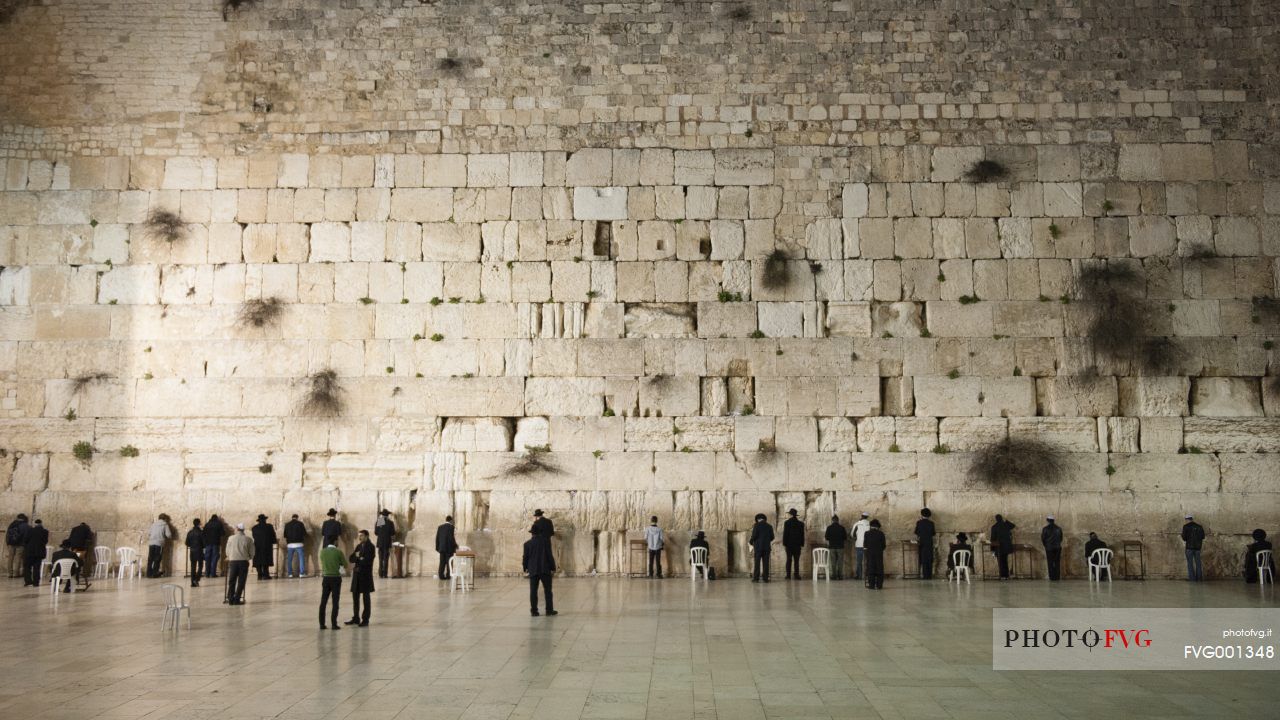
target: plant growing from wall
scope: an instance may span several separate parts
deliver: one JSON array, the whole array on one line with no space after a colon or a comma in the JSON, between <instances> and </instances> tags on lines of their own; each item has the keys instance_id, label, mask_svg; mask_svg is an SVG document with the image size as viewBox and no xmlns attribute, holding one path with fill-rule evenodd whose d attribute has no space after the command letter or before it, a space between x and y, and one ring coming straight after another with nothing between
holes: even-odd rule
<instances>
[{"instance_id":1,"label":"plant growing from wall","mask_svg":"<svg viewBox=\"0 0 1280 720\"><path fill-rule=\"evenodd\" d=\"M171 243L181 240L186 236L187 229L186 224L177 213L166 209L156 208L151 211L147 218L146 225L147 232L151 237Z\"/></svg>"},{"instance_id":2,"label":"plant growing from wall","mask_svg":"<svg viewBox=\"0 0 1280 720\"><path fill-rule=\"evenodd\" d=\"M984 159L973 164L966 172L964 177L971 182L978 183L988 183L997 181L1007 176L1008 172L1007 168L999 162L992 160Z\"/></svg>"},{"instance_id":3,"label":"plant growing from wall","mask_svg":"<svg viewBox=\"0 0 1280 720\"><path fill-rule=\"evenodd\" d=\"M518 477L524 477L540 473L559 474L563 472L555 463L550 460L550 446L542 446L525 446L525 452L517 457L506 469L506 474Z\"/></svg>"},{"instance_id":4,"label":"plant growing from wall","mask_svg":"<svg viewBox=\"0 0 1280 720\"><path fill-rule=\"evenodd\" d=\"M762 276L762 285L769 289L778 289L786 287L792 281L789 260L786 252L779 248L774 250L765 258Z\"/></svg>"},{"instance_id":5,"label":"plant growing from wall","mask_svg":"<svg viewBox=\"0 0 1280 720\"><path fill-rule=\"evenodd\" d=\"M93 372L77 376L73 381L72 392L77 395L84 391L91 384L112 379L113 376L104 372Z\"/></svg>"},{"instance_id":6,"label":"plant growing from wall","mask_svg":"<svg viewBox=\"0 0 1280 720\"><path fill-rule=\"evenodd\" d=\"M119 456L127 458L135 458L139 456L141 451L136 447L131 445L127 445L119 448Z\"/></svg>"},{"instance_id":7,"label":"plant growing from wall","mask_svg":"<svg viewBox=\"0 0 1280 720\"><path fill-rule=\"evenodd\" d=\"M72 452L75 458L85 465L89 464L92 460L95 450L92 444L87 441L81 441L74 444L72 448Z\"/></svg>"},{"instance_id":8,"label":"plant growing from wall","mask_svg":"<svg viewBox=\"0 0 1280 720\"><path fill-rule=\"evenodd\" d=\"M241 306L237 318L238 323L244 327L261 328L270 325L274 325L282 316L284 309L284 303L279 297L272 297L248 299Z\"/></svg>"},{"instance_id":9,"label":"plant growing from wall","mask_svg":"<svg viewBox=\"0 0 1280 720\"><path fill-rule=\"evenodd\" d=\"M752 9L744 5L737 5L725 11L724 16L726 19L738 22L750 22L753 18L753 14Z\"/></svg>"},{"instance_id":10,"label":"plant growing from wall","mask_svg":"<svg viewBox=\"0 0 1280 720\"><path fill-rule=\"evenodd\" d=\"M345 392L341 385L336 372L331 369L325 369L308 376L308 388L300 407L302 415L317 417L335 417L341 414L345 406L344 396Z\"/></svg>"},{"instance_id":11,"label":"plant growing from wall","mask_svg":"<svg viewBox=\"0 0 1280 720\"><path fill-rule=\"evenodd\" d=\"M1146 331L1151 325L1149 304L1143 296L1144 278L1130 265L1106 263L1088 265L1080 270L1075 279L1075 291L1089 310L1086 333L1094 352L1114 360L1132 362L1135 368L1154 374L1168 374L1175 371L1183 359L1182 348L1169 338L1150 336Z\"/></svg>"},{"instance_id":12,"label":"plant growing from wall","mask_svg":"<svg viewBox=\"0 0 1280 720\"><path fill-rule=\"evenodd\" d=\"M1062 456L1055 448L1040 440L1027 438L1007 438L974 452L967 477L974 483L990 486L996 489L1054 483L1062 478L1065 468Z\"/></svg>"}]
</instances>

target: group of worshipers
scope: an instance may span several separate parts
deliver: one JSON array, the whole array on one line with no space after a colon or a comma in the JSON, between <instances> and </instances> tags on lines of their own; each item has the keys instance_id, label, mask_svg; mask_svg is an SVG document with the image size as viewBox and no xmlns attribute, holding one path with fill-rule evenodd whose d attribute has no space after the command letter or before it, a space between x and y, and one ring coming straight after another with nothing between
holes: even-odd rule
<instances>
[{"instance_id":1,"label":"group of worshipers","mask_svg":"<svg viewBox=\"0 0 1280 720\"><path fill-rule=\"evenodd\" d=\"M823 535L830 553L830 574L833 580L844 580L846 546L852 541L855 554L854 580L865 579L867 588L882 589L884 580L884 553L887 548L887 539L878 520L864 512L851 529L846 529L834 514ZM747 544L753 557L752 582L770 582L770 559L776 535L766 516L762 513L756 515ZM801 579L800 557L806 541L805 523L799 519L797 509L791 508L783 525L781 542L786 556L786 579ZM918 577L932 580L935 564L934 548L937 532L930 508L922 508L913 530L917 547ZM998 513L989 532L991 551L995 557L1000 581L1010 579L1010 559L1015 550L1013 535L1016 525ZM1064 532L1050 514L1040 532L1048 579L1060 581ZM1204 528L1187 515L1180 535L1185 547L1189 581L1203 581L1201 553L1206 534ZM1259 553L1273 549L1264 529L1255 529L1252 533L1253 542L1246 547L1244 558L1244 578L1251 584L1259 581ZM661 578L661 552L663 548L663 534L654 515L645 531L649 557L649 577ZM975 554L967 533L961 531L949 546L946 559L948 576L954 573L958 557L972 570ZM1110 548L1093 532L1089 532L1084 548L1084 557L1087 562L1097 550ZM690 548L710 548L704 532L699 531L690 542ZM1270 558L1270 570L1273 577L1276 563ZM691 572L707 572L707 568L693 568Z\"/></svg>"}]
</instances>

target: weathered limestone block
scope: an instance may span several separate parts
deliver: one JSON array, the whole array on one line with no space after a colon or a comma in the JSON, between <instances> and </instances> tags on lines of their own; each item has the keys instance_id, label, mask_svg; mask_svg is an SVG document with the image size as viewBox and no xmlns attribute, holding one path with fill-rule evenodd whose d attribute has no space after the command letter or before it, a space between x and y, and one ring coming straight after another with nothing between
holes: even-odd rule
<instances>
[{"instance_id":1,"label":"weathered limestone block","mask_svg":"<svg viewBox=\"0 0 1280 720\"><path fill-rule=\"evenodd\" d=\"M671 418L653 417L628 417L625 424L625 449L629 451L670 451L674 448L675 436L673 430L673 424Z\"/></svg>"},{"instance_id":2,"label":"weathered limestone block","mask_svg":"<svg viewBox=\"0 0 1280 720\"><path fill-rule=\"evenodd\" d=\"M1029 418L1010 418L1009 423L1009 437L1035 439L1054 446L1065 452L1098 452L1098 433L1095 420L1091 418L1033 417Z\"/></svg>"},{"instance_id":3,"label":"weathered limestone block","mask_svg":"<svg viewBox=\"0 0 1280 720\"><path fill-rule=\"evenodd\" d=\"M916 414L920 416L946 417L951 416L978 416L983 414L983 404L979 397L983 390L983 382L981 378L971 377L962 377L954 378L934 376L919 376L914 379Z\"/></svg>"},{"instance_id":4,"label":"weathered limestone block","mask_svg":"<svg viewBox=\"0 0 1280 720\"><path fill-rule=\"evenodd\" d=\"M505 494L520 494L524 492L556 491L566 493L571 490L590 490L596 488L597 460L589 453L545 452L500 453L484 452L466 453L465 488L472 491L499 491ZM531 455L536 462L531 468L529 461Z\"/></svg>"},{"instance_id":5,"label":"weathered limestone block","mask_svg":"<svg viewBox=\"0 0 1280 720\"><path fill-rule=\"evenodd\" d=\"M928 328L931 334L938 337L985 337L993 334L992 303L984 303L964 304L957 302L933 301L926 304L926 311ZM1008 303L1000 303L1001 308Z\"/></svg>"},{"instance_id":6,"label":"weathered limestone block","mask_svg":"<svg viewBox=\"0 0 1280 720\"><path fill-rule=\"evenodd\" d=\"M509 448L517 450L530 447L548 447L550 443L550 426L547 418L539 417L516 418L515 424L516 428L515 436Z\"/></svg>"},{"instance_id":7,"label":"weathered limestone block","mask_svg":"<svg viewBox=\"0 0 1280 720\"><path fill-rule=\"evenodd\" d=\"M1099 428L1100 448L1113 453L1136 453L1140 451L1140 420L1135 417L1098 417Z\"/></svg>"},{"instance_id":8,"label":"weathered limestone block","mask_svg":"<svg viewBox=\"0 0 1280 720\"><path fill-rule=\"evenodd\" d=\"M510 452L513 448L511 423L503 418L481 417L450 417L444 419L443 428L440 435L440 449L444 451L485 451Z\"/></svg>"},{"instance_id":9,"label":"weathered limestone block","mask_svg":"<svg viewBox=\"0 0 1280 720\"><path fill-rule=\"evenodd\" d=\"M524 383L522 378L498 378L478 377L474 378L420 379L416 380L407 378L402 381L406 395L422 399L421 407L416 408L416 412L442 417L463 416L473 417L490 416L514 417L524 415ZM549 413L539 412L529 409L528 415L544 415Z\"/></svg>"},{"instance_id":10,"label":"weathered limestone block","mask_svg":"<svg viewBox=\"0 0 1280 720\"><path fill-rule=\"evenodd\" d=\"M440 420L436 418L408 417L384 417L375 419L371 422L370 433L370 449L381 452L422 452L438 449L440 441Z\"/></svg>"},{"instance_id":11,"label":"weathered limestone block","mask_svg":"<svg viewBox=\"0 0 1280 720\"><path fill-rule=\"evenodd\" d=\"M1183 416L1188 414L1188 401L1191 383L1190 379L1185 377L1161 377L1143 376L1119 378L1119 400L1121 413L1128 416Z\"/></svg>"},{"instance_id":12,"label":"weathered limestone block","mask_svg":"<svg viewBox=\"0 0 1280 720\"><path fill-rule=\"evenodd\" d=\"M1217 457L1212 455L1192 455L1112 454L1110 461L1117 471L1108 477L1111 492L1158 493L1182 492L1191 493L1218 492L1220 477Z\"/></svg>"},{"instance_id":13,"label":"weathered limestone block","mask_svg":"<svg viewBox=\"0 0 1280 720\"><path fill-rule=\"evenodd\" d=\"M677 512L692 512L695 521L700 513L700 502L687 498L691 494L696 497L697 493L679 492L688 491L715 490L715 452L655 452L654 457L655 471L655 488L659 491L675 491ZM673 524L669 527L696 527L696 524L686 525ZM659 518L662 523L667 520Z\"/></svg>"},{"instance_id":14,"label":"weathered limestone block","mask_svg":"<svg viewBox=\"0 0 1280 720\"><path fill-rule=\"evenodd\" d=\"M639 410L642 415L670 416L685 415L696 415L700 406L700 379L696 376L657 375L641 380L639 387Z\"/></svg>"},{"instance_id":15,"label":"weathered limestone block","mask_svg":"<svg viewBox=\"0 0 1280 720\"><path fill-rule=\"evenodd\" d=\"M991 417L1002 417L1031 416L1036 412L1035 382L1033 378L1025 377L1000 377L983 379L981 398L983 416Z\"/></svg>"},{"instance_id":16,"label":"weathered limestone block","mask_svg":"<svg viewBox=\"0 0 1280 720\"><path fill-rule=\"evenodd\" d=\"M757 310L754 303L738 302L699 302L697 306L697 328L699 337L707 338L728 337L746 337L757 329Z\"/></svg>"},{"instance_id":17,"label":"weathered limestone block","mask_svg":"<svg viewBox=\"0 0 1280 720\"><path fill-rule=\"evenodd\" d=\"M1187 448L1195 447L1207 452L1280 452L1280 419L1267 418L1225 419L1191 417L1185 419L1184 442Z\"/></svg>"},{"instance_id":18,"label":"weathered limestone block","mask_svg":"<svg viewBox=\"0 0 1280 720\"><path fill-rule=\"evenodd\" d=\"M918 337L923 326L921 316L921 304L906 302L891 302L874 305L872 309L872 337L890 336L895 337L911 338Z\"/></svg>"},{"instance_id":19,"label":"weathered limestone block","mask_svg":"<svg viewBox=\"0 0 1280 720\"><path fill-rule=\"evenodd\" d=\"M624 323L626 337L695 337L694 307L684 303L628 303L625 307Z\"/></svg>"},{"instance_id":20,"label":"weathered limestone block","mask_svg":"<svg viewBox=\"0 0 1280 720\"><path fill-rule=\"evenodd\" d=\"M1176 453L1183 447L1183 417L1144 417L1139 419L1140 424L1139 441L1142 453Z\"/></svg>"},{"instance_id":21,"label":"weathered limestone block","mask_svg":"<svg viewBox=\"0 0 1280 720\"><path fill-rule=\"evenodd\" d=\"M1117 414L1118 402L1118 393L1116 379L1110 376L1067 376L1036 378L1036 390L1041 411L1047 415L1072 417L1089 416L1111 416Z\"/></svg>"},{"instance_id":22,"label":"weathered limestone block","mask_svg":"<svg viewBox=\"0 0 1280 720\"><path fill-rule=\"evenodd\" d=\"M617 187L575 187L573 193L574 218L580 220L627 220L627 188Z\"/></svg>"},{"instance_id":23,"label":"weathered limestone block","mask_svg":"<svg viewBox=\"0 0 1280 720\"><path fill-rule=\"evenodd\" d=\"M675 418L673 430L676 436L675 443L678 450L687 448L691 451L731 451L734 446L734 419L726 417L705 417L692 416Z\"/></svg>"},{"instance_id":24,"label":"weathered limestone block","mask_svg":"<svg viewBox=\"0 0 1280 720\"><path fill-rule=\"evenodd\" d=\"M1259 416L1263 415L1258 382L1255 378L1202 377L1193 379L1191 393L1191 414L1206 417L1230 417Z\"/></svg>"},{"instance_id":25,"label":"weathered limestone block","mask_svg":"<svg viewBox=\"0 0 1280 720\"><path fill-rule=\"evenodd\" d=\"M773 182L775 162L773 150L742 149L719 149L714 152L714 184L719 186L732 185L768 185Z\"/></svg>"},{"instance_id":26,"label":"weathered limestone block","mask_svg":"<svg viewBox=\"0 0 1280 720\"><path fill-rule=\"evenodd\" d=\"M1002 418L956 418L946 417L939 421L938 431L940 444L947 446L953 452L973 451L1002 441L1008 436L1008 422Z\"/></svg>"},{"instance_id":27,"label":"weathered limestone block","mask_svg":"<svg viewBox=\"0 0 1280 720\"><path fill-rule=\"evenodd\" d=\"M895 437L900 449L904 452L932 452L938 445L938 420L933 417L897 417L895 421Z\"/></svg>"},{"instance_id":28,"label":"weathered limestone block","mask_svg":"<svg viewBox=\"0 0 1280 720\"><path fill-rule=\"evenodd\" d=\"M917 493L922 490L917 471L917 454L911 453L877 452L872 453L861 452L850 455L853 472L852 489L862 491L886 491L902 493Z\"/></svg>"},{"instance_id":29,"label":"weathered limestone block","mask_svg":"<svg viewBox=\"0 0 1280 720\"><path fill-rule=\"evenodd\" d=\"M889 452L895 443L895 432L894 417L864 417L857 421L857 439L859 452Z\"/></svg>"}]
</instances>

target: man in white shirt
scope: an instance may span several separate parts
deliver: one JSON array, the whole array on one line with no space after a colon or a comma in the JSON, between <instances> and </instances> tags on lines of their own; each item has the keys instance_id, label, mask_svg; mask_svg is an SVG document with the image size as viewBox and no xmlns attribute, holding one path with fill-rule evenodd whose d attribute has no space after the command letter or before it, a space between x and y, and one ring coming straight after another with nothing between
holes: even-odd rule
<instances>
[{"instance_id":1,"label":"man in white shirt","mask_svg":"<svg viewBox=\"0 0 1280 720\"><path fill-rule=\"evenodd\" d=\"M854 525L851 531L854 541L856 560L855 574L853 579L858 580L862 579L864 555L864 542L865 536L870 527L869 514L863 511L859 520Z\"/></svg>"},{"instance_id":2,"label":"man in white shirt","mask_svg":"<svg viewBox=\"0 0 1280 720\"><path fill-rule=\"evenodd\" d=\"M663 531L658 526L658 516L652 516L650 520L651 524L645 531L645 538L648 551L648 577L653 579L656 565L656 577L662 580L662 573L661 556L664 545Z\"/></svg>"}]
</instances>

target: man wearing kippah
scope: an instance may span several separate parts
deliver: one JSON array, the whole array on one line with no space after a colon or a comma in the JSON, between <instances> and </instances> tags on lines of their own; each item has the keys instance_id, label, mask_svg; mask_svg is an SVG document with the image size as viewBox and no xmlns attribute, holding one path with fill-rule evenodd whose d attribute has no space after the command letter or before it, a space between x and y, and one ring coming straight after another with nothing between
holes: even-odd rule
<instances>
[{"instance_id":1,"label":"man wearing kippah","mask_svg":"<svg viewBox=\"0 0 1280 720\"><path fill-rule=\"evenodd\" d=\"M1053 514L1046 517L1047 524L1042 528L1041 538L1045 553L1047 565L1048 577L1049 581L1058 581L1060 577L1060 566L1063 535L1061 528L1057 526Z\"/></svg>"}]
</instances>

